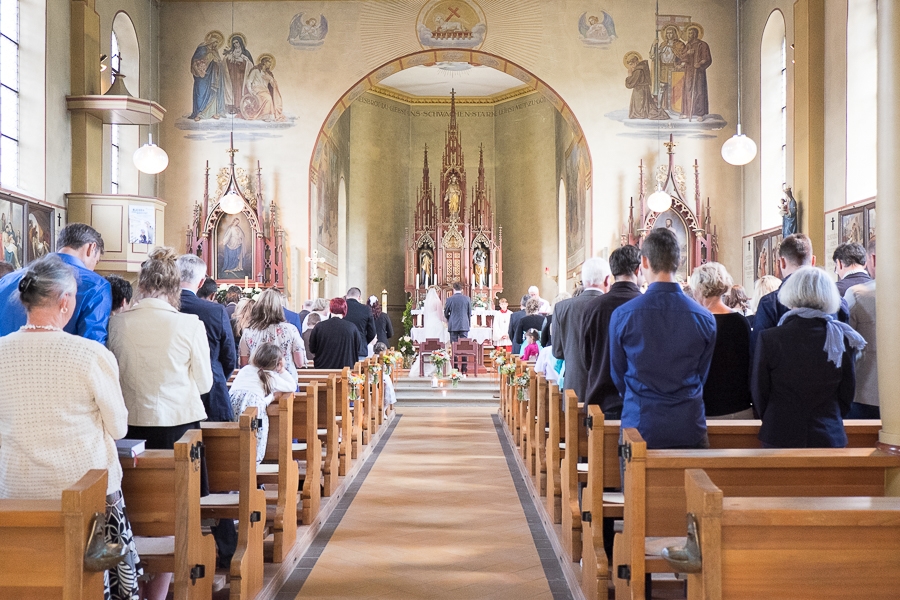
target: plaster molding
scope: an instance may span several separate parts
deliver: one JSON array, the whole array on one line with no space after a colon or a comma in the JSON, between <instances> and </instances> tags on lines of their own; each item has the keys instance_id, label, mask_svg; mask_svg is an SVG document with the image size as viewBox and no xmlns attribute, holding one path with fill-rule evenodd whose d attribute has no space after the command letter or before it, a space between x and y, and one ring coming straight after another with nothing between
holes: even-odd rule
<instances>
[{"instance_id":1,"label":"plaster molding","mask_svg":"<svg viewBox=\"0 0 900 600\"><path fill-rule=\"evenodd\" d=\"M444 96L414 96L388 86L375 85L366 91L381 97L410 105L416 105L445 104L449 103L449 98ZM526 96L538 92L532 86L524 85L491 96L475 97L461 97L457 96L455 100L457 104L468 105L487 105L494 106L501 103Z\"/></svg>"}]
</instances>

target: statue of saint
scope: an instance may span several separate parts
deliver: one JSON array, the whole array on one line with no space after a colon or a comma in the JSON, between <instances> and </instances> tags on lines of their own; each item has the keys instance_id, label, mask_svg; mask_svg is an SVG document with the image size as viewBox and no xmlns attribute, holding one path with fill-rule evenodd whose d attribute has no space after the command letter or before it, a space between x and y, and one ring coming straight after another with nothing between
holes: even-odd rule
<instances>
[{"instance_id":1,"label":"statue of saint","mask_svg":"<svg viewBox=\"0 0 900 600\"><path fill-rule=\"evenodd\" d=\"M428 250L422 250L420 258L420 262L421 272L425 281L430 281L432 274L433 260L431 254Z\"/></svg>"},{"instance_id":2,"label":"statue of saint","mask_svg":"<svg viewBox=\"0 0 900 600\"><path fill-rule=\"evenodd\" d=\"M483 248L480 246L475 249L473 256L473 260L475 279L475 285L482 287L487 286L486 277L486 266L487 254Z\"/></svg>"},{"instance_id":3,"label":"statue of saint","mask_svg":"<svg viewBox=\"0 0 900 600\"><path fill-rule=\"evenodd\" d=\"M783 239L798 232L797 213L797 203L792 194L792 189L788 186L785 190L786 198L782 198L779 211L782 216L782 233Z\"/></svg>"},{"instance_id":4,"label":"statue of saint","mask_svg":"<svg viewBox=\"0 0 900 600\"><path fill-rule=\"evenodd\" d=\"M445 195L445 199L448 203L449 207L449 213L452 215L459 215L461 191L459 184L459 178L455 173L451 174L447 191Z\"/></svg>"}]
</instances>

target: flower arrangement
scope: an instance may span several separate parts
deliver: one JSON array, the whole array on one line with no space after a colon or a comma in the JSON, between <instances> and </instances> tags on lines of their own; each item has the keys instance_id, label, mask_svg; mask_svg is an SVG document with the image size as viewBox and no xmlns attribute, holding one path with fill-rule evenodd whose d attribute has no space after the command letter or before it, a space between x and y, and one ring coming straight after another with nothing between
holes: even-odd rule
<instances>
[{"instance_id":1,"label":"flower arrangement","mask_svg":"<svg viewBox=\"0 0 900 600\"><path fill-rule=\"evenodd\" d=\"M506 355L505 351L501 350L493 350L490 354L490 358L493 364L497 366L498 368L506 363Z\"/></svg>"},{"instance_id":2,"label":"flower arrangement","mask_svg":"<svg viewBox=\"0 0 900 600\"><path fill-rule=\"evenodd\" d=\"M413 361L416 354L416 350L412 338L408 335L399 338L397 345L398 350L402 357L403 363L403 368L409 368Z\"/></svg>"},{"instance_id":3,"label":"flower arrangement","mask_svg":"<svg viewBox=\"0 0 900 600\"><path fill-rule=\"evenodd\" d=\"M473 308L487 308L488 306L487 300L483 294L476 294L476 295L473 301Z\"/></svg>"},{"instance_id":4,"label":"flower arrangement","mask_svg":"<svg viewBox=\"0 0 900 600\"><path fill-rule=\"evenodd\" d=\"M366 381L363 375L353 373L348 377L349 389L349 399L353 401L359 398L359 392L361 387Z\"/></svg>"},{"instance_id":5,"label":"flower arrangement","mask_svg":"<svg viewBox=\"0 0 900 600\"><path fill-rule=\"evenodd\" d=\"M451 386L454 388L457 388L459 383L462 379L462 375L458 370L453 370L450 375Z\"/></svg>"},{"instance_id":6,"label":"flower arrangement","mask_svg":"<svg viewBox=\"0 0 900 600\"><path fill-rule=\"evenodd\" d=\"M226 298L228 289L237 284L225 283L221 283L218 288L215 295L216 302L223 305L226 305ZM261 287L249 287L250 286L241 289L241 297L251 298L249 299L257 300L259 295L265 290Z\"/></svg>"},{"instance_id":7,"label":"flower arrangement","mask_svg":"<svg viewBox=\"0 0 900 600\"><path fill-rule=\"evenodd\" d=\"M501 365L498 369L500 376L507 376L507 385L513 385L513 381L516 369L515 365L511 363L507 363Z\"/></svg>"},{"instance_id":8,"label":"flower arrangement","mask_svg":"<svg viewBox=\"0 0 900 600\"><path fill-rule=\"evenodd\" d=\"M378 381L379 373L383 372L382 371L382 365L378 364L368 366L369 380L370 384L376 384Z\"/></svg>"},{"instance_id":9,"label":"flower arrangement","mask_svg":"<svg viewBox=\"0 0 900 600\"><path fill-rule=\"evenodd\" d=\"M443 349L432 352L431 357L431 363L435 366L436 370L442 372L445 365L449 362L451 355L451 351L447 349Z\"/></svg>"},{"instance_id":10,"label":"flower arrangement","mask_svg":"<svg viewBox=\"0 0 900 600\"><path fill-rule=\"evenodd\" d=\"M526 400L525 393L525 389L529 386L530 382L530 375L526 372L519 376L514 378L513 383L517 389L517 398L520 402Z\"/></svg>"}]
</instances>

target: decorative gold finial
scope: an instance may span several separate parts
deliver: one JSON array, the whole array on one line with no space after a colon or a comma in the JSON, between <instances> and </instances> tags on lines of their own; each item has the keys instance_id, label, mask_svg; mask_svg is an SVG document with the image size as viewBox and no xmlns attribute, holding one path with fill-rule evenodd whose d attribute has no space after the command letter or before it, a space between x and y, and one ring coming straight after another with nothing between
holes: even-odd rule
<instances>
[{"instance_id":1,"label":"decorative gold finial","mask_svg":"<svg viewBox=\"0 0 900 600\"><path fill-rule=\"evenodd\" d=\"M671 155L672 154L674 154L674 147L678 145L678 143L673 141L672 137L670 135L670 139L669 141L664 143L663 145L668 148L667 149L667 153Z\"/></svg>"}]
</instances>

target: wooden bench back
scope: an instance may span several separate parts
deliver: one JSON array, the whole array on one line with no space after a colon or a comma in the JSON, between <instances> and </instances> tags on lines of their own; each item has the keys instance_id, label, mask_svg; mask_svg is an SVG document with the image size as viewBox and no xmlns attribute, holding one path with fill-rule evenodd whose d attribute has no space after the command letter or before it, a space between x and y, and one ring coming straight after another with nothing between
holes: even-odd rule
<instances>
[{"instance_id":1,"label":"wooden bench back","mask_svg":"<svg viewBox=\"0 0 900 600\"><path fill-rule=\"evenodd\" d=\"M27 600L62 599L67 600L89 600L103 597L103 572L85 571L84 554L95 513L104 514L107 483L107 470L90 470L76 483L62 492L61 499L47 500L0 499L0 597Z\"/></svg>"},{"instance_id":2,"label":"wooden bench back","mask_svg":"<svg viewBox=\"0 0 900 600\"><path fill-rule=\"evenodd\" d=\"M209 487L211 493L224 493L256 488L256 437L259 427L257 406L247 407L237 422L201 422L206 456Z\"/></svg>"},{"instance_id":3,"label":"wooden bench back","mask_svg":"<svg viewBox=\"0 0 900 600\"><path fill-rule=\"evenodd\" d=\"M688 576L688 600L732 598L782 598L788 589L793 600L810 600L849 598L891 598L896 596L900 578L900 512L900 498L862 497L829 497L751 498L726 496L702 469L685 470L686 506L698 521L702 571Z\"/></svg>"},{"instance_id":4,"label":"wooden bench back","mask_svg":"<svg viewBox=\"0 0 900 600\"><path fill-rule=\"evenodd\" d=\"M276 392L273 401L267 408L269 419L269 430L265 457L263 462L277 464L278 470L276 475L257 475L258 481L265 484L276 483L275 514L272 518L272 527L274 536L273 555L273 562L281 563L292 548L296 540L297 522L297 499L299 476L298 466L293 458L292 441L294 397L294 392ZM271 504L270 496L267 492L267 504Z\"/></svg>"}]
</instances>

